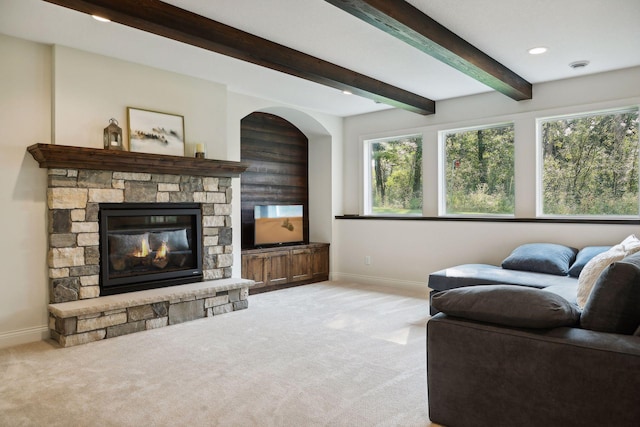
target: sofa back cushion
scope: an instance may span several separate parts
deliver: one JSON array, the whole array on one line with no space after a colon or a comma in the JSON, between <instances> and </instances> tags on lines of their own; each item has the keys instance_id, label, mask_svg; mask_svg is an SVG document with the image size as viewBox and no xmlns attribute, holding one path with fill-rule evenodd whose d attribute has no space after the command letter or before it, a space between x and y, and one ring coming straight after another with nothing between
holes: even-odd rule
<instances>
[{"instance_id":1,"label":"sofa back cushion","mask_svg":"<svg viewBox=\"0 0 640 427\"><path fill-rule=\"evenodd\" d=\"M597 331L633 335L640 325L640 251L612 264L604 270L597 280L582 313L580 321L582 328Z\"/></svg>"},{"instance_id":2,"label":"sofa back cushion","mask_svg":"<svg viewBox=\"0 0 640 427\"><path fill-rule=\"evenodd\" d=\"M564 276L568 274L570 265L574 262L576 256L577 250L563 245L548 243L532 243L519 246L501 263L504 269L528 271Z\"/></svg>"},{"instance_id":3,"label":"sofa back cushion","mask_svg":"<svg viewBox=\"0 0 640 427\"><path fill-rule=\"evenodd\" d=\"M479 321L493 323L512 327L535 328L551 328L563 326L572 326L578 323L580 312L576 306L557 294L538 289L523 286L505 285L479 285L453 289L437 293L432 296L431 303L434 308L448 315Z\"/></svg>"}]
</instances>

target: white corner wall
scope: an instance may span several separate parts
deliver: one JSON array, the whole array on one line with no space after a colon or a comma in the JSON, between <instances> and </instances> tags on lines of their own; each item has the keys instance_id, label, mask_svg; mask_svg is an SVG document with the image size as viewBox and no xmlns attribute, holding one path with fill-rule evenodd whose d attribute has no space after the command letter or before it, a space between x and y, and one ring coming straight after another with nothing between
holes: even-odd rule
<instances>
[{"instance_id":1,"label":"white corner wall","mask_svg":"<svg viewBox=\"0 0 640 427\"><path fill-rule=\"evenodd\" d=\"M46 46L0 35L0 55L2 62L0 73L0 179L3 184L0 188L0 235L2 239L0 246L0 269L2 276L0 283L0 348L41 339L48 336L46 304L48 300L47 243L46 171L40 168L25 148L37 142L51 142L51 48Z\"/></svg>"},{"instance_id":2,"label":"white corner wall","mask_svg":"<svg viewBox=\"0 0 640 427\"><path fill-rule=\"evenodd\" d=\"M438 216L438 131L463 127L511 121L515 122L516 202L516 217L535 218L536 164L535 120L540 117L640 105L640 67L618 71L535 85L532 100L517 102L496 92L437 102L435 115L423 116L399 110L390 110L345 118L343 186L344 184L344 214L362 213L363 185L363 140L409 133L422 133L424 143L423 176L424 216ZM464 263L500 263L516 245L528 242L553 242L579 247L595 244L614 244L633 232L640 235L640 226L620 225L518 223L435 221L348 220L338 219L335 226L333 250L336 261L332 268L334 278L391 285L416 287L425 290L429 273L452 265ZM371 257L371 265L365 265L364 257Z\"/></svg>"}]
</instances>

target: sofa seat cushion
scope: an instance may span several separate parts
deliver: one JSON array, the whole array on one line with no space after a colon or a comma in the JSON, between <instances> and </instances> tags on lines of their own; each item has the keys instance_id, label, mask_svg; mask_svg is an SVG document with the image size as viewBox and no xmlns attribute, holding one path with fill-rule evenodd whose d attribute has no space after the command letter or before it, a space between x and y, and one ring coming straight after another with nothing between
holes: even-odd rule
<instances>
[{"instance_id":1,"label":"sofa seat cushion","mask_svg":"<svg viewBox=\"0 0 640 427\"><path fill-rule=\"evenodd\" d=\"M562 245L549 243L529 243L520 246L513 250L511 254L502 262L502 267L506 269L528 271L564 276L568 275L570 266L572 265L579 250Z\"/></svg>"},{"instance_id":2,"label":"sofa seat cushion","mask_svg":"<svg viewBox=\"0 0 640 427\"><path fill-rule=\"evenodd\" d=\"M569 276L560 276L534 272L513 270L504 269L498 266L485 264L464 264L434 272L429 275L428 285L431 290L440 291L466 286L488 284L509 284L539 288L543 288L556 285L577 285L577 279Z\"/></svg>"},{"instance_id":3,"label":"sofa seat cushion","mask_svg":"<svg viewBox=\"0 0 640 427\"><path fill-rule=\"evenodd\" d=\"M576 306L557 294L537 289L519 286L507 285L481 285L454 289L434 294L431 303L436 309L448 315L479 321L514 327L531 328L550 328L575 325L579 321L580 312Z\"/></svg>"},{"instance_id":4,"label":"sofa seat cushion","mask_svg":"<svg viewBox=\"0 0 640 427\"><path fill-rule=\"evenodd\" d=\"M573 284L561 284L557 285L549 286L541 290L547 292L551 292L556 294L562 297L566 300L575 305L579 308L577 301L577 286L574 282Z\"/></svg>"}]
</instances>

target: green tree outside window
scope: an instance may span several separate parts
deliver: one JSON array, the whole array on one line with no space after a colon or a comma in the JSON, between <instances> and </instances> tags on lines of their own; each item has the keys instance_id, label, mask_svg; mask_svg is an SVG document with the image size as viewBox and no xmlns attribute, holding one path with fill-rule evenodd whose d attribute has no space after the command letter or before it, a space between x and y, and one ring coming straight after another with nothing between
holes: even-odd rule
<instances>
[{"instance_id":1,"label":"green tree outside window","mask_svg":"<svg viewBox=\"0 0 640 427\"><path fill-rule=\"evenodd\" d=\"M638 161L638 108L609 112L603 112L579 116L546 119L540 121L542 157L542 213L546 215L603 216L638 216L640 207Z\"/></svg>"},{"instance_id":2,"label":"green tree outside window","mask_svg":"<svg viewBox=\"0 0 640 427\"><path fill-rule=\"evenodd\" d=\"M497 126L444 132L445 212L451 215L513 215L515 210L514 171L514 124Z\"/></svg>"},{"instance_id":3,"label":"green tree outside window","mask_svg":"<svg viewBox=\"0 0 640 427\"><path fill-rule=\"evenodd\" d=\"M370 165L370 181L369 186L370 192L368 213L382 215L386 214L391 215L422 215L422 138L420 134L411 136L392 138L383 140L367 141Z\"/></svg>"}]
</instances>

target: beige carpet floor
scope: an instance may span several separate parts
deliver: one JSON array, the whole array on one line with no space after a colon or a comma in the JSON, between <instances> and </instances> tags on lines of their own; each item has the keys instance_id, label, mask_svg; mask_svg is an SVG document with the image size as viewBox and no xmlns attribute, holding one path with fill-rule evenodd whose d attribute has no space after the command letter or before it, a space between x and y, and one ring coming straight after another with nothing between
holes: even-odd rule
<instances>
[{"instance_id":1,"label":"beige carpet floor","mask_svg":"<svg viewBox=\"0 0 640 427\"><path fill-rule=\"evenodd\" d=\"M60 348L50 340L0 350L0 426L428 426L425 359L425 325L428 318L427 295L346 283L325 282L249 296L249 309L70 348Z\"/></svg>"}]
</instances>

